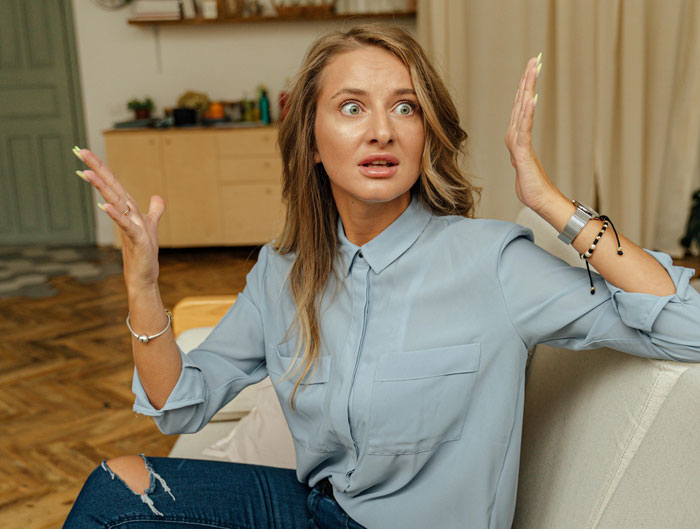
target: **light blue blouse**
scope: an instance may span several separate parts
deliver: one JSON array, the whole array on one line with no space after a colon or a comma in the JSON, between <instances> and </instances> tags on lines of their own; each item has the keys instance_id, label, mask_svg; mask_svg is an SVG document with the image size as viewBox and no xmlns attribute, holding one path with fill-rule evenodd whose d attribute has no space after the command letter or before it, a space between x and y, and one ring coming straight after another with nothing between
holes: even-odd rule
<instances>
[{"instance_id":1,"label":"light blue blouse","mask_svg":"<svg viewBox=\"0 0 700 529\"><path fill-rule=\"evenodd\" d=\"M270 246L263 247L242 294L205 341L183 359L182 374L162 410L155 410L134 373L135 411L153 416L161 431L170 434L197 431L244 387L271 375L295 442L298 479L311 485L329 476L339 503L351 517L369 528L511 528L515 505L523 413L525 367L528 349L541 342L577 350L606 346L641 356L692 362L700 361L700 294L688 285L694 271L674 266L668 255L649 251L666 268L676 286L676 294L666 297L624 292L595 274L596 294L591 296L586 270L570 266L534 245L531 231L519 225L500 221L433 216L415 198L405 212L376 238L359 248L347 240L339 222L338 278L333 277L326 290L321 310L322 354L320 366L297 394L295 411L288 404L294 381L278 381L292 362L296 341L286 335L296 308L285 281L294 258L277 254Z\"/></svg>"}]
</instances>

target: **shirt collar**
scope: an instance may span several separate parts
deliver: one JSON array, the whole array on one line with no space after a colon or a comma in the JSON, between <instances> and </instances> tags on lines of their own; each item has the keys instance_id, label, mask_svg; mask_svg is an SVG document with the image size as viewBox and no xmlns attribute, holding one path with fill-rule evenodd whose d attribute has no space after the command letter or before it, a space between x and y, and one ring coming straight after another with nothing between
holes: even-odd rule
<instances>
[{"instance_id":1,"label":"shirt collar","mask_svg":"<svg viewBox=\"0 0 700 529\"><path fill-rule=\"evenodd\" d=\"M431 217L430 213L417 197L413 197L407 209L390 225L374 238L363 246L359 247L348 240L345 235L341 220L339 216L337 230L339 245L339 251L342 258L341 268L347 277L357 254L361 251L365 259L376 274L380 273L406 251L416 241L427 225Z\"/></svg>"}]
</instances>

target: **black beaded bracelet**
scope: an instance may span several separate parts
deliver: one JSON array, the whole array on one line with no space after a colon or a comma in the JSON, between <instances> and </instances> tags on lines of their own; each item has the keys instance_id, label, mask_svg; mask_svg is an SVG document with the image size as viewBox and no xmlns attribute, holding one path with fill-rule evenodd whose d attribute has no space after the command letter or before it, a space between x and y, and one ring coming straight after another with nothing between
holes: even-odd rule
<instances>
[{"instance_id":1,"label":"black beaded bracelet","mask_svg":"<svg viewBox=\"0 0 700 529\"><path fill-rule=\"evenodd\" d=\"M621 245L618 234L610 218L604 214L596 218L604 221L600 231L588 250L584 253L579 255L580 258L585 260L590 284L590 291L591 295L595 294L595 287L593 283L592 277L588 260L592 255L595 250L596 246L608 227L608 225L612 226L618 244L618 248L617 252L619 256L623 255L623 251Z\"/></svg>"},{"instance_id":2,"label":"black beaded bracelet","mask_svg":"<svg viewBox=\"0 0 700 529\"><path fill-rule=\"evenodd\" d=\"M600 231L591 245L587 251L583 254L579 254L580 259L588 259L592 255L595 250L597 244L603 235L609 225L608 221L604 221Z\"/></svg>"}]
</instances>

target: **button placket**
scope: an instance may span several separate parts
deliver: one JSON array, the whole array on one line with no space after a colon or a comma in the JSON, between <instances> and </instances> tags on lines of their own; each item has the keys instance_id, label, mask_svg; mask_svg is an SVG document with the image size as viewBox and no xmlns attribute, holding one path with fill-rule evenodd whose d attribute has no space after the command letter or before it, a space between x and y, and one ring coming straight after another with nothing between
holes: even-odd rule
<instances>
[{"instance_id":1,"label":"button placket","mask_svg":"<svg viewBox=\"0 0 700 529\"><path fill-rule=\"evenodd\" d=\"M354 447L356 459L359 454L359 448L353 430L353 398L355 387L355 379L362 352L369 303L370 275L370 268L364 260L356 260L351 272L353 287L353 339L349 344L349 350L354 360L347 398L347 420L349 435ZM348 484L355 469L353 465L346 473ZM362 253L358 253L359 258Z\"/></svg>"}]
</instances>

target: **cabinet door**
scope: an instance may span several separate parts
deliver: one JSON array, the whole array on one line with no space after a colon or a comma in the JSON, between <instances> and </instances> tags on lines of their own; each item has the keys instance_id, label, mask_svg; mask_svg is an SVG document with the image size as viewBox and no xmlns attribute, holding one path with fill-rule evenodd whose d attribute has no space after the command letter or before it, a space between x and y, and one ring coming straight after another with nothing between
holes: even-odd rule
<instances>
[{"instance_id":1,"label":"cabinet door","mask_svg":"<svg viewBox=\"0 0 700 529\"><path fill-rule=\"evenodd\" d=\"M217 152L214 133L193 130L163 133L163 161L170 212L169 222L173 246L196 246L219 245L224 243L220 211L220 199Z\"/></svg>"},{"instance_id":2,"label":"cabinet door","mask_svg":"<svg viewBox=\"0 0 700 529\"><path fill-rule=\"evenodd\" d=\"M284 220L284 210L281 198L281 183L246 184L240 183L222 183L222 212L226 239L229 244L252 245L263 244L278 236L281 232Z\"/></svg>"},{"instance_id":3,"label":"cabinet door","mask_svg":"<svg viewBox=\"0 0 700 529\"><path fill-rule=\"evenodd\" d=\"M220 157L225 158L256 157L260 156L267 157L274 156L279 157L279 153L277 147L277 135L278 131L276 127L262 127L258 128L252 128L236 129L221 131L217 136L217 143Z\"/></svg>"},{"instance_id":4,"label":"cabinet door","mask_svg":"<svg viewBox=\"0 0 700 529\"><path fill-rule=\"evenodd\" d=\"M225 183L279 183L282 175L282 159L277 155L269 155L265 157L220 158L220 182Z\"/></svg>"},{"instance_id":5,"label":"cabinet door","mask_svg":"<svg viewBox=\"0 0 700 529\"><path fill-rule=\"evenodd\" d=\"M161 150L161 141L158 133L152 132L131 132L109 132L104 135L107 157L107 163L128 193L132 195L142 213L147 213L151 196L157 194L164 198L166 203L166 213L161 219L159 225L159 245L164 246L172 245L169 221L169 210L171 206L168 199L164 176L161 164L162 155ZM115 226L115 247L121 247L120 229Z\"/></svg>"}]
</instances>

